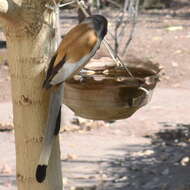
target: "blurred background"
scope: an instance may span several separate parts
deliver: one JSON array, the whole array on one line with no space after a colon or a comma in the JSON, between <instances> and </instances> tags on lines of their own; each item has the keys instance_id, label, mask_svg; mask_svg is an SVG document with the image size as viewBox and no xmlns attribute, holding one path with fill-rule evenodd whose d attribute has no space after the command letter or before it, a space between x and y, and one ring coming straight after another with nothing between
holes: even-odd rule
<instances>
[{"instance_id":1,"label":"blurred background","mask_svg":"<svg viewBox=\"0 0 190 190\"><path fill-rule=\"evenodd\" d=\"M109 21L109 31L107 38L110 43L117 54L121 56L123 61L131 60L138 62L149 61L160 64L162 68L160 75L160 81L156 88L150 103L136 112L133 116L127 119L109 122L88 120L75 116L73 112L66 107L64 109L64 119L60 136L61 144L63 179L65 189L72 190L178 190L190 190L190 149L189 145L190 141L190 64L190 0L140 0L139 11L135 9L131 10L128 1L120 0L91 0L85 1L90 14L101 14L107 17ZM14 127L12 122L11 85L10 87L9 64L7 58L6 39L0 27L0 147L0 190L16 190L15 163L14 134ZM83 15L75 4L71 4L60 8L60 25L61 37L82 19ZM106 48L102 45L95 58L111 57ZM129 44L130 35L132 35L132 39ZM72 2L68 0L62 3Z\"/></svg>"}]
</instances>

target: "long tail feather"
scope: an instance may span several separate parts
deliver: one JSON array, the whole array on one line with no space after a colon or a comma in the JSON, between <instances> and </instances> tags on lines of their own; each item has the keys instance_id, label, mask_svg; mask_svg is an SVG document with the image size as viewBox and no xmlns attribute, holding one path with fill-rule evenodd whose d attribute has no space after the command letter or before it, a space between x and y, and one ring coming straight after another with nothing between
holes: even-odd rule
<instances>
[{"instance_id":1,"label":"long tail feather","mask_svg":"<svg viewBox=\"0 0 190 190\"><path fill-rule=\"evenodd\" d=\"M52 147L57 134L59 133L61 116L61 108L63 92L64 88L62 83L62 85L55 87L54 88L51 95L50 100L48 116L47 124L47 128L45 134L44 142L38 165L36 171L36 178L39 183L43 182L46 176L46 171L51 153Z\"/></svg>"}]
</instances>

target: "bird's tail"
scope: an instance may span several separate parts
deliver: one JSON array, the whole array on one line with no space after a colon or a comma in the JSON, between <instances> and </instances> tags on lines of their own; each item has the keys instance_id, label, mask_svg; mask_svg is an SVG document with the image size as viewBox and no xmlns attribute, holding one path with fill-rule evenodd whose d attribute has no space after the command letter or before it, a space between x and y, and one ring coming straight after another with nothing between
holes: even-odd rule
<instances>
[{"instance_id":1,"label":"bird's tail","mask_svg":"<svg viewBox=\"0 0 190 190\"><path fill-rule=\"evenodd\" d=\"M63 89L63 84L60 85L56 87L53 87L51 94L49 108L47 124L47 128L45 134L44 141L41 154L40 153L40 157L38 165L36 171L36 178L39 183L43 182L45 179L46 175L46 171L51 153L53 143L54 143L56 137L59 132L60 127L61 115L61 108L63 93L64 87Z\"/></svg>"}]
</instances>

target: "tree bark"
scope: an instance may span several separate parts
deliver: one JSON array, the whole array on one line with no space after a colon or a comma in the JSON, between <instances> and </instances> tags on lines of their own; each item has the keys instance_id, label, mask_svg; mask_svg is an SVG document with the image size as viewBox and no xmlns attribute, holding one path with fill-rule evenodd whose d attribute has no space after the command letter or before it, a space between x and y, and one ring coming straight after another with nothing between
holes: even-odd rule
<instances>
[{"instance_id":1,"label":"tree bark","mask_svg":"<svg viewBox=\"0 0 190 190\"><path fill-rule=\"evenodd\" d=\"M55 143L47 172L47 177L44 183L38 184L35 178L35 171L38 161L42 145L44 130L46 125L49 97L49 91L42 89L42 83L45 77L45 69L49 59L55 49L53 41L55 37L53 28L52 27L55 21L53 14L56 14L52 10L47 9L45 5L48 1L40 0L26 0L20 1L4 0L0 0L0 19L3 24L5 34L7 39L8 53L8 59L10 68L12 95L13 109L13 113L15 132L16 154L16 174L18 190L62 190L62 182L60 156L59 139L57 139ZM13 13L9 11L13 9Z\"/></svg>"}]
</instances>

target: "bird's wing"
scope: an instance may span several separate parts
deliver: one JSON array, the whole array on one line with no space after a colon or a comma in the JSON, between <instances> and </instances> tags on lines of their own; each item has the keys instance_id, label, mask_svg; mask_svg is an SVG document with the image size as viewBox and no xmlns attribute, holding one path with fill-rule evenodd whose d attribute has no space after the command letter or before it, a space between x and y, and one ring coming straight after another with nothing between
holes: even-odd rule
<instances>
[{"instance_id":1,"label":"bird's wing","mask_svg":"<svg viewBox=\"0 0 190 190\"><path fill-rule=\"evenodd\" d=\"M90 27L86 24L81 24L74 28L65 36L60 45L54 56L53 56L49 66L46 79L43 86L46 88L50 87L51 85L55 85L60 83L71 77L86 64L95 53L99 47L100 46L100 42L95 31Z\"/></svg>"}]
</instances>

